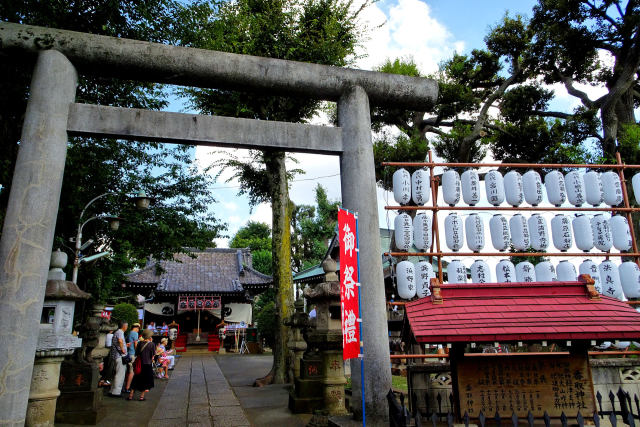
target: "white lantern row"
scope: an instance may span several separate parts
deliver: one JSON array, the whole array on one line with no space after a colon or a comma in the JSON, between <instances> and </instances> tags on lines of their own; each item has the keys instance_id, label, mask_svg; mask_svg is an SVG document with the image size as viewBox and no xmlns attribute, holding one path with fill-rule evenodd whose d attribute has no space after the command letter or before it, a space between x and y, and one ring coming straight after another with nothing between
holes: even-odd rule
<instances>
[{"instance_id":1,"label":"white lantern row","mask_svg":"<svg viewBox=\"0 0 640 427\"><path fill-rule=\"evenodd\" d=\"M557 277L558 281L576 281L578 276L575 268L573 264L566 260L562 260L564 261L560 261L556 268Z\"/></svg>"},{"instance_id":2,"label":"white lantern row","mask_svg":"<svg viewBox=\"0 0 640 427\"><path fill-rule=\"evenodd\" d=\"M523 261L518 263L515 267L516 271L516 278L517 282L536 282L535 267L531 262L527 261Z\"/></svg>"},{"instance_id":3,"label":"white lantern row","mask_svg":"<svg viewBox=\"0 0 640 427\"><path fill-rule=\"evenodd\" d=\"M463 225L462 221L460 217L457 213L453 212L446 217L444 222L445 230L445 239L447 247L451 250L455 252L461 249L464 242Z\"/></svg>"},{"instance_id":4,"label":"white lantern row","mask_svg":"<svg viewBox=\"0 0 640 427\"><path fill-rule=\"evenodd\" d=\"M528 221L528 225L530 237L530 241L531 247L535 250L542 251L546 251L549 245L549 232L546 220L542 215L536 213L531 216Z\"/></svg>"},{"instance_id":5,"label":"white lantern row","mask_svg":"<svg viewBox=\"0 0 640 427\"><path fill-rule=\"evenodd\" d=\"M516 270L514 265L510 260L505 259L500 261L496 266L496 275L498 283L508 283L516 281Z\"/></svg>"},{"instance_id":6,"label":"white lantern row","mask_svg":"<svg viewBox=\"0 0 640 427\"><path fill-rule=\"evenodd\" d=\"M417 213L413 220L413 232L414 244L417 249L421 250L426 251L430 249L432 244L432 221L431 216L424 213Z\"/></svg>"},{"instance_id":7,"label":"white lantern row","mask_svg":"<svg viewBox=\"0 0 640 427\"><path fill-rule=\"evenodd\" d=\"M471 279L472 283L492 283L491 276L490 267L485 261L481 260L476 260L471 266Z\"/></svg>"},{"instance_id":8,"label":"white lantern row","mask_svg":"<svg viewBox=\"0 0 640 427\"><path fill-rule=\"evenodd\" d=\"M417 293L418 298L423 298L431 295L430 284L431 279L435 277L435 273L432 266L430 262L424 261L419 261L416 266L416 271Z\"/></svg>"},{"instance_id":9,"label":"white lantern row","mask_svg":"<svg viewBox=\"0 0 640 427\"><path fill-rule=\"evenodd\" d=\"M405 213L401 213L395 217L394 222L394 230L395 244L398 250L403 251L408 251L412 247L414 230L413 229L413 223L411 217Z\"/></svg>"},{"instance_id":10,"label":"white lantern row","mask_svg":"<svg viewBox=\"0 0 640 427\"><path fill-rule=\"evenodd\" d=\"M489 224L492 243L495 248L500 251L504 251L508 249L511 242L510 231L509 225L507 219L503 215L499 214L495 214L490 220Z\"/></svg>"},{"instance_id":11,"label":"white lantern row","mask_svg":"<svg viewBox=\"0 0 640 427\"><path fill-rule=\"evenodd\" d=\"M530 245L530 236L529 232L528 223L524 216L520 214L514 214L509 221L511 236L513 247L517 250L526 250Z\"/></svg>"},{"instance_id":12,"label":"white lantern row","mask_svg":"<svg viewBox=\"0 0 640 427\"><path fill-rule=\"evenodd\" d=\"M484 226L482 218L476 213L472 213L467 217L465 221L465 225L467 244L469 248L474 252L478 252L484 248L485 241L484 236Z\"/></svg>"},{"instance_id":13,"label":"white lantern row","mask_svg":"<svg viewBox=\"0 0 640 427\"><path fill-rule=\"evenodd\" d=\"M578 207L582 206L585 202L593 206L598 206L604 201L608 206L619 206L623 200L622 186L618 172L608 171L601 174L595 171L589 171L583 174L577 171L571 171L564 176L557 170L546 174L544 178L548 201L555 206L559 206L566 201ZM485 175L485 189L488 202L496 207L506 200L511 206L518 206L524 201L536 207L543 199L542 180L538 172L531 170L522 175L516 171L510 171L503 177L500 172L493 170ZM431 194L430 178L427 170L420 169L411 174L404 168L395 171L392 177L394 200L401 205L406 205L411 201L420 206L429 202ZM449 169L442 174L443 197L446 203L453 206L459 202L461 194L466 205L475 206L480 200L480 180L476 170L468 169L462 175L462 179L456 170ZM640 205L640 172L631 179L636 200Z\"/></svg>"},{"instance_id":14,"label":"white lantern row","mask_svg":"<svg viewBox=\"0 0 640 427\"><path fill-rule=\"evenodd\" d=\"M401 261L396 266L397 286L398 296L403 299L412 299L416 294L416 287L415 268L413 263L409 261Z\"/></svg>"}]
</instances>

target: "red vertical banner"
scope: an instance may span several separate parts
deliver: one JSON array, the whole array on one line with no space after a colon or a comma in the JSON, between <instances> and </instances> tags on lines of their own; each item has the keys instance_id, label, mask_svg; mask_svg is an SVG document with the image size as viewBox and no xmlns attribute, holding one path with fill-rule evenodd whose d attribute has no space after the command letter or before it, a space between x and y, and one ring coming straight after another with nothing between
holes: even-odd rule
<instances>
[{"instance_id":1,"label":"red vertical banner","mask_svg":"<svg viewBox=\"0 0 640 427\"><path fill-rule=\"evenodd\" d=\"M359 308L358 266L357 237L356 219L354 214L343 209L339 209L338 214L338 218L340 253L340 278L342 326L343 344L343 360L357 358L360 350L360 325L358 321L360 317Z\"/></svg>"}]
</instances>

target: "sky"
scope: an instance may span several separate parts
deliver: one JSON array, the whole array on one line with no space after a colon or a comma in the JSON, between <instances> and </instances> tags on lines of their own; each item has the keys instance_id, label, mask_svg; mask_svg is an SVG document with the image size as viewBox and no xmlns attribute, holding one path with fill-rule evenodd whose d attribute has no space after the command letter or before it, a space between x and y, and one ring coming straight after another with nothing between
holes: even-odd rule
<instances>
[{"instance_id":1,"label":"sky","mask_svg":"<svg viewBox=\"0 0 640 427\"><path fill-rule=\"evenodd\" d=\"M506 13L530 16L535 1L531 0L381 0L366 9L362 17L363 23L373 29L359 54L363 57L357 61L355 68L374 69L386 60L401 57L412 57L423 74L431 73L437 70L438 63L451 57L454 52L469 53L472 49L484 47L483 37ZM297 176L291 183L290 198L297 204L314 204L314 189L317 184L324 186L330 199L340 200L339 157L307 154L298 154L294 156L299 162L295 167L305 170L305 174ZM227 236L231 236L249 220L271 223L271 210L268 204L250 207L246 196L238 196L238 182L224 182L231 174L224 172L212 189L218 202L212 209L220 219L228 224ZM203 166L207 166L216 159L226 155L224 151L200 146L195 149L195 159ZM378 199L380 227L393 228L393 218L384 211L385 199L394 199L379 188ZM577 102L568 96L560 98L558 107L568 107ZM189 111L175 99L170 108L176 111ZM215 243L220 247L228 247L228 238L219 238ZM326 117L320 115L313 120L313 124L326 124ZM244 150L233 150L236 155L242 155ZM561 95L564 89L558 88Z\"/></svg>"}]
</instances>

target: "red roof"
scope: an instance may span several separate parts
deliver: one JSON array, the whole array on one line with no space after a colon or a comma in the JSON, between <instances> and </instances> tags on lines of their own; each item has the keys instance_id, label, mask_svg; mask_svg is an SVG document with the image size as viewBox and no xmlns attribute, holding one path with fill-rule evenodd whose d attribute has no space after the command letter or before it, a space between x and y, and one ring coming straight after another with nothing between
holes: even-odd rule
<instances>
[{"instance_id":1,"label":"red roof","mask_svg":"<svg viewBox=\"0 0 640 427\"><path fill-rule=\"evenodd\" d=\"M482 342L540 340L635 339L640 339L640 314L626 303L610 297L596 295L592 285L588 285L583 282L534 282L530 283L440 285L441 300L437 300L438 290L435 286L433 296L414 301L406 305L407 316L413 333L419 343Z\"/></svg>"}]
</instances>

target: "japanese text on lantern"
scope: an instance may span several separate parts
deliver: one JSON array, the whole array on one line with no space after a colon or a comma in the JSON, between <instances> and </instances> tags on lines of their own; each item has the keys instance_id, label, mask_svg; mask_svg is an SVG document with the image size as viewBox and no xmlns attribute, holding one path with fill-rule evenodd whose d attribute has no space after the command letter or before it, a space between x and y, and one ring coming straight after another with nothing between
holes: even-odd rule
<instances>
[{"instance_id":1,"label":"japanese text on lantern","mask_svg":"<svg viewBox=\"0 0 640 427\"><path fill-rule=\"evenodd\" d=\"M358 300L359 296L358 281L358 257L355 214L339 208L338 215L340 250L340 278L341 312L343 343L343 359L345 360L357 357L360 349L359 336L359 307Z\"/></svg>"}]
</instances>

